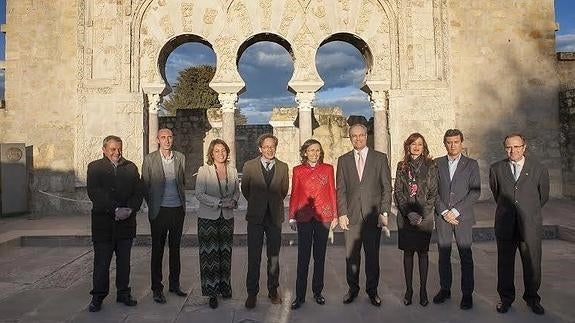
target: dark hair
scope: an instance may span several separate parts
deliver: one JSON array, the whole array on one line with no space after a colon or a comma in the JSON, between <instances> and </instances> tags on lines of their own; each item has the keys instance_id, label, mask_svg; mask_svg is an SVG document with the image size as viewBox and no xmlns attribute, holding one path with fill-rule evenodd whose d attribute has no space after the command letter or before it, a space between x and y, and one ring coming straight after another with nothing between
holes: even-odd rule
<instances>
[{"instance_id":1,"label":"dark hair","mask_svg":"<svg viewBox=\"0 0 575 323\"><path fill-rule=\"evenodd\" d=\"M109 135L105 137L103 141L103 147L107 147L106 146L110 141L114 141L119 143L122 144L122 139L120 137L113 135Z\"/></svg>"},{"instance_id":2,"label":"dark hair","mask_svg":"<svg viewBox=\"0 0 575 323\"><path fill-rule=\"evenodd\" d=\"M301 163L303 164L307 162L308 160L307 156L305 156L305 154L307 150L310 146L314 144L318 144L320 147L320 154L319 158L318 163L323 163L324 155L324 151L322 147L320 142L314 139L309 139L304 142L304 143L300 148L300 153Z\"/></svg>"},{"instance_id":3,"label":"dark hair","mask_svg":"<svg viewBox=\"0 0 575 323\"><path fill-rule=\"evenodd\" d=\"M523 143L523 145L527 146L527 142L525 136L518 132L512 132L507 135L503 141L503 144L505 148L505 143L507 139L514 137L520 137Z\"/></svg>"},{"instance_id":4,"label":"dark hair","mask_svg":"<svg viewBox=\"0 0 575 323\"><path fill-rule=\"evenodd\" d=\"M257 140L258 147L262 147L264 141L269 138L273 139L275 147L277 148L278 142L278 138L276 137L271 133L265 133L261 135L260 135Z\"/></svg>"},{"instance_id":5,"label":"dark hair","mask_svg":"<svg viewBox=\"0 0 575 323\"><path fill-rule=\"evenodd\" d=\"M420 133L413 133L408 136L403 145L404 149L404 157L401 163L401 169L406 170L408 166L408 163L410 159L410 145L418 139L421 138L423 142L423 150L422 155L425 159L425 164L430 164L432 161L426 140Z\"/></svg>"},{"instance_id":6,"label":"dark hair","mask_svg":"<svg viewBox=\"0 0 575 323\"><path fill-rule=\"evenodd\" d=\"M450 137L459 136L462 143L464 141L464 137L462 132L458 129L448 129L445 133L444 135L443 142L445 145L447 137Z\"/></svg>"},{"instance_id":7,"label":"dark hair","mask_svg":"<svg viewBox=\"0 0 575 323\"><path fill-rule=\"evenodd\" d=\"M213 165L214 164L214 160L212 155L215 145L221 144L225 148L227 156L225 164L229 163L230 149L226 142L221 139L217 138L218 139L213 139L210 143L206 157L207 157L207 161L205 162L209 165Z\"/></svg>"}]
</instances>

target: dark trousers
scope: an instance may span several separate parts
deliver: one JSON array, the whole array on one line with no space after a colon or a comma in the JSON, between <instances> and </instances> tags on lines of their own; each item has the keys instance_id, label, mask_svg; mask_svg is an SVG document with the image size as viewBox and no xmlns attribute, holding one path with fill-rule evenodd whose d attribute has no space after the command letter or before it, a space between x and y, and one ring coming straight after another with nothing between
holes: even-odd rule
<instances>
[{"instance_id":1,"label":"dark trousers","mask_svg":"<svg viewBox=\"0 0 575 323\"><path fill-rule=\"evenodd\" d=\"M440 279L440 285L442 290L450 290L452 283L452 266L451 262L452 238L454 235L460 257L461 275L461 289L464 296L472 295L474 288L474 267L472 251L471 247L472 243L472 226L462 224L455 226L444 222L436 223L438 238L439 259L438 263ZM443 221L441 218L439 221Z\"/></svg>"},{"instance_id":2,"label":"dark trousers","mask_svg":"<svg viewBox=\"0 0 575 323\"><path fill-rule=\"evenodd\" d=\"M104 241L93 241L94 257L93 284L93 288L90 294L102 301L108 295L109 291L109 270L112 257L115 252L116 256L116 288L118 297L125 297L130 295L129 279L130 273L130 259L132 243L132 239L120 239L122 240Z\"/></svg>"},{"instance_id":3,"label":"dark trousers","mask_svg":"<svg viewBox=\"0 0 575 323\"><path fill-rule=\"evenodd\" d=\"M349 292L356 295L359 291L359 270L361 262L361 249L363 245L365 257L366 291L369 296L377 294L380 270L379 261L379 255L381 235L381 230L375 224L364 222L349 226L349 230L345 231L346 259L346 271L347 281L349 288Z\"/></svg>"},{"instance_id":4,"label":"dark trousers","mask_svg":"<svg viewBox=\"0 0 575 323\"><path fill-rule=\"evenodd\" d=\"M281 243L281 227L271 222L270 216L265 216L263 223L259 224L248 222L247 228L248 250L248 270L246 280L246 284L248 295L253 296L257 295L259 291L259 283L261 256L264 240L264 233L266 238L267 268L267 282L268 292L272 294L276 293L279 285L279 255Z\"/></svg>"},{"instance_id":5,"label":"dark trousers","mask_svg":"<svg viewBox=\"0 0 575 323\"><path fill-rule=\"evenodd\" d=\"M304 301L306 294L308 272L312 246L313 246L314 269L312 283L312 290L314 294L321 294L324 286L324 268L326 249L330 223L323 223L313 219L309 222L297 222L298 236L298 256L296 286L296 297Z\"/></svg>"},{"instance_id":6,"label":"dark trousers","mask_svg":"<svg viewBox=\"0 0 575 323\"><path fill-rule=\"evenodd\" d=\"M162 273L162 266L164 250L166 242L166 238L168 238L169 254L169 289L179 288L180 284L179 280L181 268L180 257L180 246L182 234L185 212L183 207L161 207L157 217L150 221L152 241L151 268L151 289L154 291L162 291L164 286L162 283L163 274Z\"/></svg>"},{"instance_id":7,"label":"dark trousers","mask_svg":"<svg viewBox=\"0 0 575 323\"><path fill-rule=\"evenodd\" d=\"M515 257L517 249L519 249L523 268L523 278L525 291L522 298L528 303L541 301L538 292L541 282L541 239L532 239L528 241L521 241L520 239L504 240L497 239L497 247L498 260L497 267L498 277L497 288L501 301L510 305L515 299L514 273L515 271Z\"/></svg>"}]
</instances>

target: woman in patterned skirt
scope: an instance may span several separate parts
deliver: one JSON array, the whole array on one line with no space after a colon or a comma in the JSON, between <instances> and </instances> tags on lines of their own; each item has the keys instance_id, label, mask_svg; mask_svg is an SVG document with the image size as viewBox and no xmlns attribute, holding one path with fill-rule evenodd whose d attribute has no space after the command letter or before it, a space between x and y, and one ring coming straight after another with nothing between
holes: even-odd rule
<instances>
[{"instance_id":1,"label":"woman in patterned skirt","mask_svg":"<svg viewBox=\"0 0 575 323\"><path fill-rule=\"evenodd\" d=\"M397 216L398 234L398 248L404 251L404 272L406 284L406 290L403 301L405 305L411 305L413 296L412 280L414 261L414 252L418 253L420 284L419 294L421 306L428 306L428 300L426 286L428 267L428 253L432 231L434 226L434 207L438 189L438 179L437 168L430 156L427 144L423 136L418 133L413 133L404 141L404 159L398 163L394 189L394 195L399 212Z\"/></svg>"},{"instance_id":2,"label":"woman in patterned skirt","mask_svg":"<svg viewBox=\"0 0 575 323\"><path fill-rule=\"evenodd\" d=\"M233 209L237 207L237 202L240 194L238 177L236 168L229 165L228 161L230 150L228 145L221 139L213 139L209 146L206 165L199 168L196 181L195 194L200 203L198 213L198 234L202 295L209 297L209 304L211 308L217 308L218 304L217 296L220 295L224 298L231 298L232 294L231 285L231 261L234 223L233 218Z\"/></svg>"},{"instance_id":3,"label":"woman in patterned skirt","mask_svg":"<svg viewBox=\"0 0 575 323\"><path fill-rule=\"evenodd\" d=\"M321 305L325 304L325 299L322 295L324 280L324 266L327 242L331 222L331 228L335 227L338 223L335 187L334 172L332 165L323 163L324 152L318 140L310 139L304 143L300 149L301 164L293 168L292 187L289 208L289 222L292 230L298 231L298 256L296 286L296 296L291 305L291 309L298 309L305 301L309 263L313 244L314 271L312 282L312 288L315 302Z\"/></svg>"}]
</instances>

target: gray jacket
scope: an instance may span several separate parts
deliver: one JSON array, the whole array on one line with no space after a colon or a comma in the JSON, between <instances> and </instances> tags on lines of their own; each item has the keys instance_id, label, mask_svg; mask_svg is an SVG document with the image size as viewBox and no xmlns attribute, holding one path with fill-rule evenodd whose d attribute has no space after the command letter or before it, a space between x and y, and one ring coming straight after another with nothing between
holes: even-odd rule
<instances>
[{"instance_id":1,"label":"gray jacket","mask_svg":"<svg viewBox=\"0 0 575 323\"><path fill-rule=\"evenodd\" d=\"M158 150L145 156L144 159L142 169L142 179L144 186L144 195L148 208L148 215L150 220L155 219L158 215L163 197L165 181L165 178L160 151ZM185 211L185 155L177 151L173 151L177 186L178 191L182 205Z\"/></svg>"},{"instance_id":2,"label":"gray jacket","mask_svg":"<svg viewBox=\"0 0 575 323\"><path fill-rule=\"evenodd\" d=\"M222 187L221 195L215 168L213 165L204 165L199 168L196 181L195 194L196 197L200 203L199 205L198 216L205 219L216 220L221 214L225 219L229 219L233 217L233 209L227 208L222 208L218 205L223 198L231 198L237 202L238 202L240 193L239 188L239 183L237 171L235 167L228 165L227 167L228 181L228 188L226 194L225 183Z\"/></svg>"}]
</instances>

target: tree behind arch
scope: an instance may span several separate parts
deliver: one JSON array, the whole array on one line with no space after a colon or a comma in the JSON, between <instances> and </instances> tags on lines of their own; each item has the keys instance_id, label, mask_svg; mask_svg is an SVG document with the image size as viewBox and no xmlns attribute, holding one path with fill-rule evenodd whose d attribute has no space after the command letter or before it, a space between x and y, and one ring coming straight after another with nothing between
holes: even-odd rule
<instances>
[{"instance_id":1,"label":"tree behind arch","mask_svg":"<svg viewBox=\"0 0 575 323\"><path fill-rule=\"evenodd\" d=\"M174 86L174 91L164 103L164 107L170 114L175 115L176 109L198 109L221 108L218 98L218 93L209 87L209 83L215 74L215 67L208 65L200 65L198 66L192 66L180 71ZM247 123L247 118L236 108L235 115L236 125L242 125Z\"/></svg>"}]
</instances>

